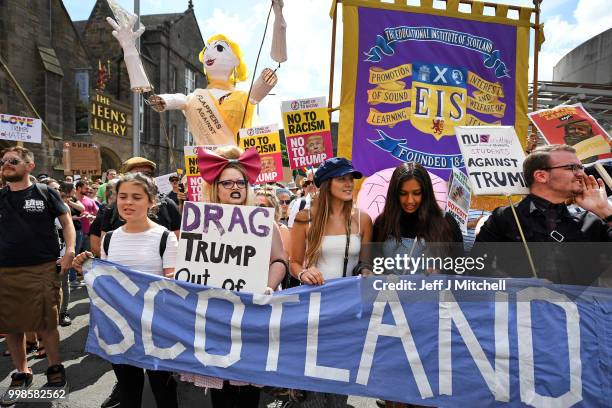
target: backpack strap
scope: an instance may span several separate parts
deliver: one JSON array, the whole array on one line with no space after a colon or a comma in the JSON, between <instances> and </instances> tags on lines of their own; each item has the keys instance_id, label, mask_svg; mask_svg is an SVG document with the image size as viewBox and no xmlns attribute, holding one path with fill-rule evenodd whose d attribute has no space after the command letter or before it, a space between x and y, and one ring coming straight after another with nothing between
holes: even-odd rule
<instances>
[{"instance_id":1,"label":"backpack strap","mask_svg":"<svg viewBox=\"0 0 612 408\"><path fill-rule=\"evenodd\" d=\"M160 241L159 252L161 258L163 258L165 251L167 243L168 238L170 231L166 229L163 233Z\"/></svg>"},{"instance_id":2,"label":"backpack strap","mask_svg":"<svg viewBox=\"0 0 612 408\"><path fill-rule=\"evenodd\" d=\"M45 184L39 183L35 183L35 187L39 193L43 198L46 204L47 203L48 204L50 199L49 198L49 187Z\"/></svg>"},{"instance_id":3,"label":"backpack strap","mask_svg":"<svg viewBox=\"0 0 612 408\"><path fill-rule=\"evenodd\" d=\"M110 242L110 240L112 236L113 231L110 231L106 233L103 239L103 244L104 252L108 257L108 253Z\"/></svg>"}]
</instances>

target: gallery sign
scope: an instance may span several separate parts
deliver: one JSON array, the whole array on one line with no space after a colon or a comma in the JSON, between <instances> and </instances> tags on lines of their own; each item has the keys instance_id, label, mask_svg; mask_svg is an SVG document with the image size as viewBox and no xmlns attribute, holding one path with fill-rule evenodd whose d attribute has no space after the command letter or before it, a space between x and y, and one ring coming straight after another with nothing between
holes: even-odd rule
<instances>
[{"instance_id":1,"label":"gallery sign","mask_svg":"<svg viewBox=\"0 0 612 408\"><path fill-rule=\"evenodd\" d=\"M90 110L91 116L91 123L90 130L97 131L127 138L130 134L128 130L132 125L132 120L131 116L128 112L127 108L123 107L111 98L102 94L96 93L92 101Z\"/></svg>"}]
</instances>

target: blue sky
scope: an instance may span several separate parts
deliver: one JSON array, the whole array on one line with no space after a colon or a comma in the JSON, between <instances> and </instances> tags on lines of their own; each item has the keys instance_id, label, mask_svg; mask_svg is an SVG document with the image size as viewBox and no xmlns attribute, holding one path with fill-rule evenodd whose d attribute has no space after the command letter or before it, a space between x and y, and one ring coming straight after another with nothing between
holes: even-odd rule
<instances>
[{"instance_id":1,"label":"blue sky","mask_svg":"<svg viewBox=\"0 0 612 408\"><path fill-rule=\"evenodd\" d=\"M284 14L288 25L288 34L287 38L289 59L278 72L279 82L272 94L262 101L259 108L259 124L277 123L282 126L279 103L284 100L328 95L331 22L328 16L331 0L285 0ZM576 46L612 26L612 9L610 0L542 0L542 18L545 24L546 41L540 54L539 79L552 80L553 67L559 59ZM251 71L254 66L258 49L263 33L270 0L193 0L196 17L204 38L217 33L224 33L241 45ZM177 13L187 10L188 1L140 0L141 14ZM64 0L65 5L73 20L87 20L96 0ZM339 24L336 70L334 106L339 104L341 55L341 29ZM270 27L258 69L277 66L269 57L271 34ZM526 6L533 6L532 0L506 0L502 3ZM133 10L133 0L117 0L126 10ZM238 86L246 90L250 80ZM407 0L409 4L418 3L418 0Z\"/></svg>"}]
</instances>

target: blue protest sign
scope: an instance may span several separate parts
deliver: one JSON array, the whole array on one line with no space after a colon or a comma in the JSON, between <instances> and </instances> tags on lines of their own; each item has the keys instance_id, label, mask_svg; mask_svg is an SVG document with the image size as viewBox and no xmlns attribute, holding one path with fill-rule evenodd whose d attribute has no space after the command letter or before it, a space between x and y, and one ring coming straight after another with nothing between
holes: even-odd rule
<instances>
[{"instance_id":1,"label":"blue protest sign","mask_svg":"<svg viewBox=\"0 0 612 408\"><path fill-rule=\"evenodd\" d=\"M612 292L608 289L555 285L521 278L503 281L445 275L359 278L347 278L330 281L321 287L299 287L270 296L232 292L136 272L105 261L94 260L86 275L92 301L90 329L86 349L114 363L131 364L145 368L194 373L261 384L353 395L360 395L432 406L486 406L585 407L606 406L612 399Z\"/></svg>"}]
</instances>

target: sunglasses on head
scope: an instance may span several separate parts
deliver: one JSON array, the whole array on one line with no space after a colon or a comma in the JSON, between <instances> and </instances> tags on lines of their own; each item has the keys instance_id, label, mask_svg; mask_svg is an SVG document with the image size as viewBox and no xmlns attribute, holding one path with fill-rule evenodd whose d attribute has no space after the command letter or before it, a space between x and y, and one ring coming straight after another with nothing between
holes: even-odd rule
<instances>
[{"instance_id":1,"label":"sunglasses on head","mask_svg":"<svg viewBox=\"0 0 612 408\"><path fill-rule=\"evenodd\" d=\"M0 159L0 167L4 165L5 164L9 164L13 166L15 166L23 162L24 161L16 158L12 158L10 159Z\"/></svg>"}]
</instances>

